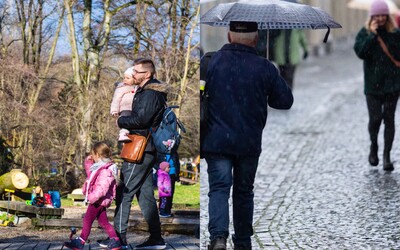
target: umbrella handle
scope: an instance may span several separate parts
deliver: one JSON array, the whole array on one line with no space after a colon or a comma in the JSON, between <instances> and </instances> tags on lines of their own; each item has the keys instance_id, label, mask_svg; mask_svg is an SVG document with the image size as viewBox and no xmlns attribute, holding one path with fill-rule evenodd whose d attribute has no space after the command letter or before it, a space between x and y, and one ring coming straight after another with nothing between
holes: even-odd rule
<instances>
[{"instance_id":1,"label":"umbrella handle","mask_svg":"<svg viewBox=\"0 0 400 250\"><path fill-rule=\"evenodd\" d=\"M330 27L327 26L327 32L323 41L323 43L327 43L328 38L330 33Z\"/></svg>"}]
</instances>

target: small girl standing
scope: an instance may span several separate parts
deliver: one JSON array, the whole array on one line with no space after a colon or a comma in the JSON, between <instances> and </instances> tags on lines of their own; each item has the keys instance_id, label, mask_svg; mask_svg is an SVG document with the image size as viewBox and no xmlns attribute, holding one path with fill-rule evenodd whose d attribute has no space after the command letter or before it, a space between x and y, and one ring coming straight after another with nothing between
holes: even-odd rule
<instances>
[{"instance_id":1,"label":"small girl standing","mask_svg":"<svg viewBox=\"0 0 400 250\"><path fill-rule=\"evenodd\" d=\"M116 86L110 108L110 114L113 116L127 116L131 115L132 105L135 92L137 90L137 86L133 84L134 79L133 78L133 67L129 67L124 73L124 78L122 83L120 83ZM127 129L120 129L118 142L126 142L130 141L129 137L126 135L130 133Z\"/></svg>"},{"instance_id":2,"label":"small girl standing","mask_svg":"<svg viewBox=\"0 0 400 250\"><path fill-rule=\"evenodd\" d=\"M169 163L164 161L160 163L159 168L157 172L157 182L159 198L159 207L160 217L171 217L170 211L168 211L168 207L170 206L172 202L171 197L171 179L169 175L170 167Z\"/></svg>"},{"instance_id":3,"label":"small girl standing","mask_svg":"<svg viewBox=\"0 0 400 250\"><path fill-rule=\"evenodd\" d=\"M116 194L117 167L111 159L111 149L103 142L99 142L94 144L91 153L85 160L84 166L87 176L83 189L83 193L85 194L85 201L90 203L89 204L83 220L83 225L80 237L73 239L69 242L65 242L65 247L72 249L84 249L84 245L89 236L93 222L96 218L99 224L106 232L110 238L110 241L106 249L118 250L121 249L121 243L113 227L109 222L107 217L106 208L110 206Z\"/></svg>"}]
</instances>

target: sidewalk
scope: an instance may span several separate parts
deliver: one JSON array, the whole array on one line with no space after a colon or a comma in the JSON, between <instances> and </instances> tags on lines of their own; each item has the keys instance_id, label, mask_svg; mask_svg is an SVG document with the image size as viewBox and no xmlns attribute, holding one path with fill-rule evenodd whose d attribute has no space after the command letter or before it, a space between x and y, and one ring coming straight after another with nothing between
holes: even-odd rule
<instances>
[{"instance_id":1,"label":"sidewalk","mask_svg":"<svg viewBox=\"0 0 400 250\"><path fill-rule=\"evenodd\" d=\"M263 137L263 152L260 157L254 192L255 201L253 249L400 249L400 229L398 220L400 201L400 165L396 164L400 151L399 138L395 139L392 152L392 158L395 162L395 172L385 173L382 169L382 163L377 167L371 167L368 163L369 138L367 129L368 117L363 88L362 62L355 55L350 45L344 48L338 48L330 55L310 58L299 66L295 80L294 89L295 102L291 110L287 111L270 110L267 124ZM206 169L206 162L202 159L201 192L201 232L200 249L206 249L209 235L207 230L208 216L208 187ZM382 145L383 132L381 128L378 145ZM382 146L378 155L382 158ZM396 124L400 123L397 113ZM229 238L230 249L232 244Z\"/></svg>"}]
</instances>

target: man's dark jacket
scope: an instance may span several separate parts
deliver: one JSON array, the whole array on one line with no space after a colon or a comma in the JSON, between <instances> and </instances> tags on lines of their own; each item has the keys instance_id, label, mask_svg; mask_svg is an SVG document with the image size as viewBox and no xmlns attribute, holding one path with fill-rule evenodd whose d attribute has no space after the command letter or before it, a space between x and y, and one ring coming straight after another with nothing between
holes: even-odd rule
<instances>
[{"instance_id":1,"label":"man's dark jacket","mask_svg":"<svg viewBox=\"0 0 400 250\"><path fill-rule=\"evenodd\" d=\"M261 144L262 132L265 126L267 118L267 106L278 109L289 109L293 103L293 97L290 89L284 80L280 76L277 69L266 59L258 56L256 50L251 47L239 44L226 44L216 53L212 57L208 65L206 77L206 87L208 91L209 100L207 125L205 131L201 131L203 139L201 146L202 153L220 153L225 154L259 156L261 152Z\"/></svg>"},{"instance_id":2,"label":"man's dark jacket","mask_svg":"<svg viewBox=\"0 0 400 250\"><path fill-rule=\"evenodd\" d=\"M145 83L142 87L137 90L134 99L132 106L132 111L131 116L123 116L119 117L118 122L118 126L129 130L131 134L138 134L142 135L147 136L151 127L157 127L160 123L162 119L163 112L165 107L167 95L167 85L162 83L155 79L152 79ZM150 139L146 148L145 152L154 152L155 150L152 140Z\"/></svg>"}]
</instances>

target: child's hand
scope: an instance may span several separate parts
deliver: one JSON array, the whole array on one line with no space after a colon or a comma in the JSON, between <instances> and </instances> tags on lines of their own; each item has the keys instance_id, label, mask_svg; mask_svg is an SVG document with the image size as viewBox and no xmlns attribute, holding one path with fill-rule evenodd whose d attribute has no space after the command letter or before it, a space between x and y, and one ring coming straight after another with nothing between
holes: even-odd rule
<instances>
[{"instance_id":1,"label":"child's hand","mask_svg":"<svg viewBox=\"0 0 400 250\"><path fill-rule=\"evenodd\" d=\"M118 116L118 112L112 112L111 115L114 116Z\"/></svg>"}]
</instances>

